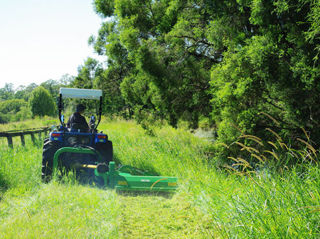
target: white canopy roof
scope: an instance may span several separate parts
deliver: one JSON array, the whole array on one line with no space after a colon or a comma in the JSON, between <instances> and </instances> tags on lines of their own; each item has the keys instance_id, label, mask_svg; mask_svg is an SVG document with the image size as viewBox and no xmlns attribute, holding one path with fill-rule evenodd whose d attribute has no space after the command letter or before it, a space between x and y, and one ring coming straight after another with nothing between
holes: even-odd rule
<instances>
[{"instance_id":1,"label":"white canopy roof","mask_svg":"<svg viewBox=\"0 0 320 239\"><path fill-rule=\"evenodd\" d=\"M71 98L88 99L92 99L99 100L102 95L102 90L85 89L67 88L60 88L60 94L62 94L62 98Z\"/></svg>"}]
</instances>

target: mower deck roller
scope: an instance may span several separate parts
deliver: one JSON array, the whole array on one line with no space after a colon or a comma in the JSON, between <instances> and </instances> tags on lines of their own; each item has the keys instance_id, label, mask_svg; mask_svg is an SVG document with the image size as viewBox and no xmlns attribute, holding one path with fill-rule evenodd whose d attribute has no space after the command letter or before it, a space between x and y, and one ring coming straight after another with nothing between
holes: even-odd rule
<instances>
[{"instance_id":1,"label":"mower deck roller","mask_svg":"<svg viewBox=\"0 0 320 239\"><path fill-rule=\"evenodd\" d=\"M108 165L104 163L98 163L102 157L95 150L88 148L82 148L64 147L56 151L54 156L53 165L53 169L57 170L59 157L63 153L76 153L97 155L97 164L78 164L73 167L80 168L88 168L94 170L94 176L103 178L104 186L114 188L118 191L137 191L160 192L174 192L177 188L177 177L155 176L148 176L142 171L130 166L126 165L116 169L115 162L111 161Z\"/></svg>"}]
</instances>

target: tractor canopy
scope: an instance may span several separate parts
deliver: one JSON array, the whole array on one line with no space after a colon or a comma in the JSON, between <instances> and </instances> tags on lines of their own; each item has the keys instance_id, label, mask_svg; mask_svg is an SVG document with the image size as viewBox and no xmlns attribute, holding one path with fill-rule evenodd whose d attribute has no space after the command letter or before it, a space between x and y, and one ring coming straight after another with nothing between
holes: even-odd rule
<instances>
[{"instance_id":1,"label":"tractor canopy","mask_svg":"<svg viewBox=\"0 0 320 239\"><path fill-rule=\"evenodd\" d=\"M66 98L82 99L99 100L99 104L98 121L96 125L95 126L94 130L96 130L101 120L102 110L102 90L94 89L86 89L66 88L60 88L58 102L58 106L59 118L61 125L61 126L65 127L64 120L64 116L62 115L63 105L63 99Z\"/></svg>"},{"instance_id":2,"label":"tractor canopy","mask_svg":"<svg viewBox=\"0 0 320 239\"><path fill-rule=\"evenodd\" d=\"M60 92L59 92L63 99L64 98L70 98L87 99L100 100L100 99L102 96L102 90L90 89L85 89L67 88L60 88Z\"/></svg>"}]
</instances>

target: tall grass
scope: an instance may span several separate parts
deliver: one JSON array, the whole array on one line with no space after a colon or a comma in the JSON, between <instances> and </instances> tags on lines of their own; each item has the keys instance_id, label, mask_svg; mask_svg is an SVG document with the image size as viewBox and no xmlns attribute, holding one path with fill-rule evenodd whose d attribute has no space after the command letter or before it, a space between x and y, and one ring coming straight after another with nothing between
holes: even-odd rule
<instances>
[{"instance_id":1,"label":"tall grass","mask_svg":"<svg viewBox=\"0 0 320 239\"><path fill-rule=\"evenodd\" d=\"M180 190L187 193L191 202L199 207L205 215L211 215L208 219L214 228L207 231L207 235L218 236L225 238L293 238L319 237L320 221L320 171L317 164L313 163L295 166L291 166L291 170L275 170L273 162L277 162L272 153L265 152L263 148L258 149L264 153L264 158L269 164L261 164L259 170L247 173L237 174L228 174L213 167L210 143L195 137L188 132L167 127L160 129L154 129L155 137L144 135L142 129L133 123L118 122L104 125L110 137L114 143L116 159L122 163L128 164L164 175L177 175L180 179ZM286 151L279 146L279 151L269 151L279 154L279 160L292 159L291 151L296 153L298 157L306 158L312 151L310 146L300 152L287 148ZM249 163L243 158L242 166ZM256 153L252 148L249 156ZM315 152L314 159L318 158L318 152ZM278 140L278 144L285 142ZM243 138L248 140L248 136Z\"/></svg>"},{"instance_id":2,"label":"tall grass","mask_svg":"<svg viewBox=\"0 0 320 239\"><path fill-rule=\"evenodd\" d=\"M118 238L118 210L119 204L113 191L107 191L80 185L71 180L61 183L54 181L48 184L43 184L40 179L41 169L41 156L42 150L40 145L33 145L30 139L26 138L26 147L16 145L14 149L8 149L5 141L0 144L0 238Z\"/></svg>"},{"instance_id":3,"label":"tall grass","mask_svg":"<svg viewBox=\"0 0 320 239\"><path fill-rule=\"evenodd\" d=\"M26 143L28 147L17 147L12 150L1 144L0 159L0 198L0 237L9 238L36 238L40 237L57 238L116 238L122 235L125 239L133 229L132 235L150 235L141 238L158 238L148 230L154 229L143 218L150 220L163 213L161 207L167 208L172 206L173 213L169 210L166 219L170 221L164 227L163 220L152 221L163 230L175 231L174 237L167 234L169 238L189 237L194 238L319 238L320 220L320 170L315 162L318 158L318 150L313 154L312 149L306 146L304 154L290 148L280 151L270 144L270 148L263 148L257 141L254 148L264 155L265 159L253 150L243 155L243 162L236 157L231 170L239 173L229 173L214 166L211 143L196 137L186 131L167 127L153 129L154 136L146 135L143 129L134 123L125 121L109 122L104 121L99 128L104 130L113 142L116 163L128 164L155 174L178 176L180 186L173 203L165 202L164 199L156 201L150 200L150 206L146 206L149 201L139 197L128 200L121 197L111 190L102 190L79 185L72 181L64 183L54 182L45 185L40 182L41 148L32 145L29 138ZM312 153L313 160L304 159L311 162L302 166L291 165L291 169L275 170L275 164L261 163L256 171L250 170L249 157L254 153L262 158L264 162L278 162L274 155L265 151L275 152L280 160L285 160L292 150L299 158ZM238 147L245 147L245 140L253 141L247 136L239 139ZM130 228L125 234L118 233L124 228ZM279 148L276 140L271 141ZM12 232L19 228L19 234ZM194 218L195 211L200 213ZM145 206L139 210L139 205ZM128 211L125 207L132 207Z\"/></svg>"},{"instance_id":4,"label":"tall grass","mask_svg":"<svg viewBox=\"0 0 320 239\"><path fill-rule=\"evenodd\" d=\"M44 117L35 117L34 119L30 119L23 121L5 124L0 124L0 132L4 131L15 130L27 129L31 128L35 128L39 127L57 125L58 123L58 119L46 116Z\"/></svg>"}]
</instances>

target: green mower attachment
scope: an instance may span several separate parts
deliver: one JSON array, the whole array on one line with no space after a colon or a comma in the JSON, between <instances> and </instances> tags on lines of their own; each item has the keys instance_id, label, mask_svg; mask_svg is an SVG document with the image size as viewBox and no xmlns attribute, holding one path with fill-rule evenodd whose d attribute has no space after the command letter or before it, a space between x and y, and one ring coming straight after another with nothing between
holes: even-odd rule
<instances>
[{"instance_id":1,"label":"green mower attachment","mask_svg":"<svg viewBox=\"0 0 320 239\"><path fill-rule=\"evenodd\" d=\"M118 191L133 191L156 192L174 192L177 188L177 177L155 176L148 176L140 170L130 166L126 165L116 169L115 162L111 161L108 165L104 163L90 164L79 164L74 167L81 168L89 168L94 169L94 176L103 178L104 186L114 188ZM61 153L70 153L93 154L97 154L94 150L87 148L82 148L64 147L56 151L54 156L53 165L53 169L56 170L58 166L58 159ZM100 161L101 157L102 156L98 155L98 161L102 162Z\"/></svg>"},{"instance_id":2,"label":"green mower attachment","mask_svg":"<svg viewBox=\"0 0 320 239\"><path fill-rule=\"evenodd\" d=\"M113 162L109 162L109 171L104 172L100 169L101 165L97 165L97 167L95 170L95 175L98 176L103 177L105 184L112 188L114 188L119 191L156 191L161 192L159 191L171 192L177 190L177 178L173 177L153 176L137 175L133 175L128 172L129 167L133 171L137 170L129 166L123 166L117 170L115 168L115 162L111 161Z\"/></svg>"}]
</instances>

